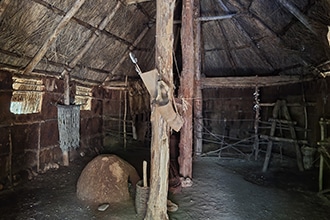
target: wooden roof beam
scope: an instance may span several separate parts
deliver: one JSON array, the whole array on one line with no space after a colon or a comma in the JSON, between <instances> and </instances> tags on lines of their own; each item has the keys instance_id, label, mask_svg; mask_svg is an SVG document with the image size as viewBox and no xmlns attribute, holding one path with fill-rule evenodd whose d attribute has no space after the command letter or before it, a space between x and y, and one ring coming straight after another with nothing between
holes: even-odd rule
<instances>
[{"instance_id":1,"label":"wooden roof beam","mask_svg":"<svg viewBox=\"0 0 330 220\"><path fill-rule=\"evenodd\" d=\"M126 0L126 4L128 5L137 4L139 3L151 1L152 0Z\"/></svg>"},{"instance_id":2,"label":"wooden roof beam","mask_svg":"<svg viewBox=\"0 0 330 220\"><path fill-rule=\"evenodd\" d=\"M23 73L24 74L26 74L32 72L35 67L39 62L45 54L49 48L56 39L63 29L68 23L70 20L77 12L81 7L84 4L85 0L76 0L72 7L66 14L55 29L54 31L39 50L35 56L30 62L25 69Z\"/></svg>"},{"instance_id":3,"label":"wooden roof beam","mask_svg":"<svg viewBox=\"0 0 330 220\"><path fill-rule=\"evenodd\" d=\"M299 76L250 76L248 77L207 77L201 78L201 86L203 89L212 88L254 88L255 86L262 87L277 86L291 84L298 83L306 81L310 81L314 79L315 78L310 77L302 78Z\"/></svg>"},{"instance_id":4,"label":"wooden roof beam","mask_svg":"<svg viewBox=\"0 0 330 220\"><path fill-rule=\"evenodd\" d=\"M223 15L217 16L206 16L197 18L198 21L204 22L209 21L213 21L220 20L229 19L236 15L236 13L234 13L232 14Z\"/></svg>"}]
</instances>

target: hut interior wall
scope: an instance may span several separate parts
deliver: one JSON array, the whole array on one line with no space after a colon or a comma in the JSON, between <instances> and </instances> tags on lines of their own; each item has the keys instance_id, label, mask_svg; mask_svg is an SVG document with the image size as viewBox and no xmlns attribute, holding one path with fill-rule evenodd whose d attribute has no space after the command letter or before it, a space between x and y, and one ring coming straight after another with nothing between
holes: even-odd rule
<instances>
[{"instance_id":1,"label":"hut interior wall","mask_svg":"<svg viewBox=\"0 0 330 220\"><path fill-rule=\"evenodd\" d=\"M317 80L280 86L263 87L259 89L260 96L259 96L261 108L260 111L260 121L265 123L259 123L259 134L264 134L269 135L270 129L269 119L272 118L273 104L280 99L286 101L292 121L296 121L296 132L298 140L307 140L309 145L316 148L318 140L320 142L320 130L319 121L321 117L330 118L329 88L328 90L330 80L327 78L321 78ZM254 88L235 89L225 88L220 88L216 89L203 89L203 115L204 119L203 142L203 152L215 150L225 146L223 140L234 144L240 140L247 139L254 136L254 125L255 111L253 110L254 102ZM272 150L279 152L281 147L281 153L295 157L295 149L291 143L285 143L277 142ZM237 147L244 151L252 151L254 138L251 138L251 142L242 143ZM307 138L305 138L305 114L304 105L306 106L307 118ZM265 150L267 142L266 140L260 140L262 150ZM282 135L286 138L291 138L290 133L286 130Z\"/></svg>"},{"instance_id":2,"label":"hut interior wall","mask_svg":"<svg viewBox=\"0 0 330 220\"><path fill-rule=\"evenodd\" d=\"M233 142L250 137L253 133L254 114L253 107L253 97L254 89L252 88L237 89L225 88L220 88L216 89L203 89L203 115L204 119L203 140L203 151L205 152L224 145L224 142ZM249 146L247 150L251 150Z\"/></svg>"},{"instance_id":3,"label":"hut interior wall","mask_svg":"<svg viewBox=\"0 0 330 220\"><path fill-rule=\"evenodd\" d=\"M57 112L56 103L63 103L63 81L55 78L41 78L45 86L42 105L41 112L32 114L14 114L10 112L11 99L13 91L12 86L12 74L4 71L0 71L0 131L1 135L0 142L0 179L5 179L27 168L40 169L48 163L61 163L62 159L62 153L59 144L59 139L57 119ZM102 117L103 113L103 99L105 91L100 87L95 87L92 89L91 106L91 111L81 111L80 116L80 127L81 137L79 150L89 153L94 153L98 148L102 147L103 130L102 129L103 121ZM72 94L75 94L75 82L71 83Z\"/></svg>"},{"instance_id":4,"label":"hut interior wall","mask_svg":"<svg viewBox=\"0 0 330 220\"><path fill-rule=\"evenodd\" d=\"M123 141L135 139L139 141L149 141L151 138L150 109L150 96L146 89L141 81L133 81L125 87L108 89L105 89L105 94L103 102L103 126L104 138L103 142L104 146L108 147L114 144L118 144L122 145ZM126 104L124 103L126 98Z\"/></svg>"}]
</instances>

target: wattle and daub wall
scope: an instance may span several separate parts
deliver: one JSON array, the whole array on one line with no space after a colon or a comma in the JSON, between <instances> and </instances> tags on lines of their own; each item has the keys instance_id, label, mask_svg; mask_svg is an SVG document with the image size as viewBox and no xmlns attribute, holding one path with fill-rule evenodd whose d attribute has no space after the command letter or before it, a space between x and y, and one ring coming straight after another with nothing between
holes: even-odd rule
<instances>
[{"instance_id":1,"label":"wattle and daub wall","mask_svg":"<svg viewBox=\"0 0 330 220\"><path fill-rule=\"evenodd\" d=\"M28 114L14 114L10 111L13 93L14 93L13 84L13 78L11 73L3 71L0 74L0 180L5 179L24 169L31 168L42 170L43 166L48 163L56 163L60 164L62 161L62 153L59 144L59 136L57 118L57 105L63 103L63 80L52 78L41 78L44 88L42 92L43 96L40 112ZM114 91L109 91L99 87L92 87L90 99L91 104L90 110L81 110L80 115L80 146L79 151L83 151L85 154L98 152L102 148L103 142L103 119L104 115L116 115L118 110L114 105L118 105L118 101L113 104L112 99L117 99L118 94ZM74 96L76 86L73 82L71 86L71 96Z\"/></svg>"},{"instance_id":2,"label":"wattle and daub wall","mask_svg":"<svg viewBox=\"0 0 330 220\"><path fill-rule=\"evenodd\" d=\"M270 105L278 100L285 100L287 104L290 115L293 121L297 122L296 127L297 138L301 140L307 140L310 147L318 147L317 142L320 141L320 128L319 121L321 117L330 118L329 78L320 78L312 81L280 86L275 86L259 88L259 97L261 106L260 113L259 134L269 135L273 108L274 107ZM217 149L226 145L220 144L224 139L226 143L235 143L239 141L254 136L254 126L255 114L254 107L255 103L254 96L255 88L219 88L217 89L204 89L203 92L204 142L204 151ZM241 143L242 147L241 150L251 151L253 148L254 138L248 142ZM290 147L288 143L284 143L283 152L293 156L295 155L294 146ZM276 135L291 138L290 133L283 128L281 132L276 128ZM305 138L305 117L307 117L307 138ZM278 116L283 119L283 113ZM306 106L306 111L303 107Z\"/></svg>"}]
</instances>

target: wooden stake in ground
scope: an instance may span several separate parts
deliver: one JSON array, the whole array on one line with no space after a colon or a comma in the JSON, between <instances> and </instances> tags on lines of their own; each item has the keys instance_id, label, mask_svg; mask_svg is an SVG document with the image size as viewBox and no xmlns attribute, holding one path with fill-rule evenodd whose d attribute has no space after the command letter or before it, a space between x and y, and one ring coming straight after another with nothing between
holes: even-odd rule
<instances>
[{"instance_id":1,"label":"wooden stake in ground","mask_svg":"<svg viewBox=\"0 0 330 220\"><path fill-rule=\"evenodd\" d=\"M167 210L168 181L169 159L169 127L165 120L162 117L157 109L159 107L154 103L152 107L151 120L152 124L151 157L150 188L147 212L145 218L147 220L161 220L168 219ZM173 18L175 2L174 0L157 0L156 31L156 67L162 80L166 82L170 87L168 94L173 94L173 75L172 71L173 61L172 55L173 49Z\"/></svg>"}]
</instances>

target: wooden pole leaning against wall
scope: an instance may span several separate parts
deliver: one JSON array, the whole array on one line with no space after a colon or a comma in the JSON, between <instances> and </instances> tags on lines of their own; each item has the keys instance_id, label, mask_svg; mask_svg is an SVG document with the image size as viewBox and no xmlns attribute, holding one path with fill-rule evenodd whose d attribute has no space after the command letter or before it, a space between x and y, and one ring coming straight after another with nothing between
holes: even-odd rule
<instances>
[{"instance_id":1,"label":"wooden pole leaning against wall","mask_svg":"<svg viewBox=\"0 0 330 220\"><path fill-rule=\"evenodd\" d=\"M183 68L180 81L181 81L180 85L179 96L182 100L184 110L182 114L184 121L183 127L181 129L180 138L180 142L179 146L180 150L179 162L180 168L180 174L184 177L192 177L192 157L193 135L192 123L193 107L194 85L194 45L193 22L193 0L183 0L182 17L181 41L182 49L182 64Z\"/></svg>"},{"instance_id":2,"label":"wooden pole leaning against wall","mask_svg":"<svg viewBox=\"0 0 330 220\"><path fill-rule=\"evenodd\" d=\"M169 126L157 109L157 105L153 103L152 107L151 120L152 124L151 155L150 188L147 210L145 218L147 220L160 220L169 219L167 212L168 179L169 165L169 136L170 130ZM173 74L172 70L173 66L173 23L175 0L157 0L156 5L156 30L155 61L158 72L162 80L167 83L170 88L169 97L173 94Z\"/></svg>"}]
</instances>

